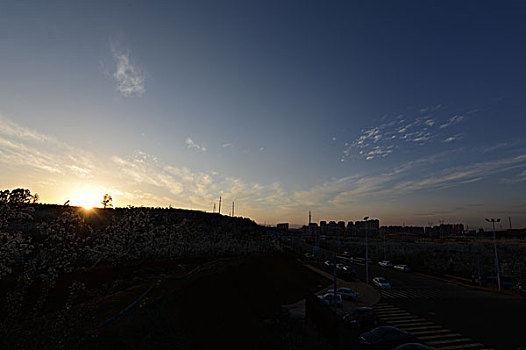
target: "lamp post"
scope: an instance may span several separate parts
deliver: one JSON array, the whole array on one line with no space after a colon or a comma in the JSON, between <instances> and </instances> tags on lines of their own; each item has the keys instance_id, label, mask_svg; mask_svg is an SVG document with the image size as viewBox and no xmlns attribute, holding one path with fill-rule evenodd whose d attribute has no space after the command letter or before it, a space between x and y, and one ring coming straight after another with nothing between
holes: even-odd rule
<instances>
[{"instance_id":1,"label":"lamp post","mask_svg":"<svg viewBox=\"0 0 526 350\"><path fill-rule=\"evenodd\" d=\"M369 271L368 264L369 266L368 259L368 228L367 221L369 217L364 217L365 225L365 256L366 262L365 260L366 270L366 283L368 286L369 282Z\"/></svg>"},{"instance_id":2,"label":"lamp post","mask_svg":"<svg viewBox=\"0 0 526 350\"><path fill-rule=\"evenodd\" d=\"M498 289L500 292L501 288L500 273L498 257L496 241L495 222L500 222L500 219L492 219L494 218L488 219L486 218L485 220L492 223L493 231L494 248L495 254L495 266L497 275Z\"/></svg>"}]
</instances>

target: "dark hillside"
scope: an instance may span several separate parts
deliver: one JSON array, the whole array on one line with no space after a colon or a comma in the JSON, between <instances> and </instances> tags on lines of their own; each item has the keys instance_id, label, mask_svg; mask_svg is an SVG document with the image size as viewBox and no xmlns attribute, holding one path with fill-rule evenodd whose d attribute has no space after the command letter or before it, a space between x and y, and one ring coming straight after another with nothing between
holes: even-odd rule
<instances>
[{"instance_id":1,"label":"dark hillside","mask_svg":"<svg viewBox=\"0 0 526 350\"><path fill-rule=\"evenodd\" d=\"M180 348L201 349L252 349L287 348L281 334L273 332L269 325L278 320L283 313L279 306L296 302L331 282L307 269L291 256L283 255L235 257L216 265L211 269L201 274L181 288L178 284L166 281L167 293L131 315L126 319L102 331L98 345L107 348L134 348L136 343L145 348L169 348L175 344Z\"/></svg>"}]
</instances>

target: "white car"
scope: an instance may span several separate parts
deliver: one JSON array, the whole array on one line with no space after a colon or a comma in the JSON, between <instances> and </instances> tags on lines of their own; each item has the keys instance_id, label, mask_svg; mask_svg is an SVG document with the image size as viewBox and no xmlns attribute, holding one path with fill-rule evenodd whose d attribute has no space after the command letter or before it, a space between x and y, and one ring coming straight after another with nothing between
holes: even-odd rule
<instances>
[{"instance_id":1,"label":"white car","mask_svg":"<svg viewBox=\"0 0 526 350\"><path fill-rule=\"evenodd\" d=\"M338 289L337 290L337 294L341 295L342 298L348 300L355 300L357 299L359 294L351 289L349 288L340 288ZM334 293L334 289L331 289L326 292L328 293Z\"/></svg>"},{"instance_id":2,"label":"white car","mask_svg":"<svg viewBox=\"0 0 526 350\"><path fill-rule=\"evenodd\" d=\"M385 267L393 267L392 263L389 261L386 260L378 262L378 265Z\"/></svg>"},{"instance_id":3,"label":"white car","mask_svg":"<svg viewBox=\"0 0 526 350\"><path fill-rule=\"evenodd\" d=\"M386 279L383 277L374 277L372 281L373 285L381 289L391 289L391 286L387 279Z\"/></svg>"},{"instance_id":4,"label":"white car","mask_svg":"<svg viewBox=\"0 0 526 350\"><path fill-rule=\"evenodd\" d=\"M394 266L394 269L402 271L409 272L410 270L410 269L407 265L403 264L398 264Z\"/></svg>"},{"instance_id":5,"label":"white car","mask_svg":"<svg viewBox=\"0 0 526 350\"><path fill-rule=\"evenodd\" d=\"M318 296L319 299L323 301L327 304L331 306L335 306L340 307L343 305L343 300L341 294L327 293L321 296Z\"/></svg>"}]
</instances>

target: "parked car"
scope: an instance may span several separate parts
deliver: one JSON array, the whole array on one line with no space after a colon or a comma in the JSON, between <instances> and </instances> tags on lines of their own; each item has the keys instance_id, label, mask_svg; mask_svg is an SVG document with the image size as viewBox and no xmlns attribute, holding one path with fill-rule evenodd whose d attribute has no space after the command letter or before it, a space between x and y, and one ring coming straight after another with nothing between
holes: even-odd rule
<instances>
[{"instance_id":1,"label":"parked car","mask_svg":"<svg viewBox=\"0 0 526 350\"><path fill-rule=\"evenodd\" d=\"M340 307L343 305L343 300L341 296L342 295L331 293L326 293L326 294L318 296L319 299L323 301L327 304L331 306L335 306Z\"/></svg>"},{"instance_id":2,"label":"parked car","mask_svg":"<svg viewBox=\"0 0 526 350\"><path fill-rule=\"evenodd\" d=\"M342 272L346 274L351 277L355 277L356 275L356 271L353 270L350 266L346 265L345 264L342 268Z\"/></svg>"},{"instance_id":3,"label":"parked car","mask_svg":"<svg viewBox=\"0 0 526 350\"><path fill-rule=\"evenodd\" d=\"M393 267L392 263L390 261L384 260L379 262L378 261L378 265L385 267Z\"/></svg>"},{"instance_id":4,"label":"parked car","mask_svg":"<svg viewBox=\"0 0 526 350\"><path fill-rule=\"evenodd\" d=\"M409 266L408 266L404 264L398 264L394 266L394 269L402 271L409 272L410 270Z\"/></svg>"},{"instance_id":5,"label":"parked car","mask_svg":"<svg viewBox=\"0 0 526 350\"><path fill-rule=\"evenodd\" d=\"M517 292L522 295L526 295L526 283L522 282L518 282L516 286Z\"/></svg>"},{"instance_id":6,"label":"parked car","mask_svg":"<svg viewBox=\"0 0 526 350\"><path fill-rule=\"evenodd\" d=\"M359 328L369 324L377 325L379 320L377 312L373 308L369 307L359 307L349 312L343 316L343 320L356 327Z\"/></svg>"},{"instance_id":7,"label":"parked car","mask_svg":"<svg viewBox=\"0 0 526 350\"><path fill-rule=\"evenodd\" d=\"M333 267L334 265L334 264L331 260L327 260L324 262L325 266L329 267Z\"/></svg>"},{"instance_id":8,"label":"parked car","mask_svg":"<svg viewBox=\"0 0 526 350\"><path fill-rule=\"evenodd\" d=\"M337 263L336 265L336 269L340 271L344 270L343 269L343 267L344 265L340 263Z\"/></svg>"},{"instance_id":9,"label":"parked car","mask_svg":"<svg viewBox=\"0 0 526 350\"><path fill-rule=\"evenodd\" d=\"M372 282L374 286L379 288L382 289L390 289L391 287L391 286L388 280L383 277L376 277L372 279Z\"/></svg>"},{"instance_id":10,"label":"parked car","mask_svg":"<svg viewBox=\"0 0 526 350\"><path fill-rule=\"evenodd\" d=\"M394 350L435 350L436 348L428 346L418 343L405 343L407 344L403 344L395 348Z\"/></svg>"},{"instance_id":11,"label":"parked car","mask_svg":"<svg viewBox=\"0 0 526 350\"><path fill-rule=\"evenodd\" d=\"M351 289L342 287L342 288L337 289L336 293L340 295L341 295L342 298L346 300L355 300L357 299L359 294ZM329 293L334 293L334 289L330 289L326 292Z\"/></svg>"},{"instance_id":12,"label":"parked car","mask_svg":"<svg viewBox=\"0 0 526 350\"><path fill-rule=\"evenodd\" d=\"M379 349L391 349L399 345L412 341L414 338L410 333L394 327L388 326L380 326L368 332L362 333L359 337L359 342L363 345L370 348Z\"/></svg>"}]
</instances>

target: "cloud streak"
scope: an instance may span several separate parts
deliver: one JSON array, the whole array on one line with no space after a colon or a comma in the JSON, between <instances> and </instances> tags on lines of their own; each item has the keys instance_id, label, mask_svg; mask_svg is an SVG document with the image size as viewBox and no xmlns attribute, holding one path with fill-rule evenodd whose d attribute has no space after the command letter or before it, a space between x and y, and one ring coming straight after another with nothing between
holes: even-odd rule
<instances>
[{"instance_id":1,"label":"cloud streak","mask_svg":"<svg viewBox=\"0 0 526 350\"><path fill-rule=\"evenodd\" d=\"M115 71L112 76L117 84L117 91L125 97L142 96L145 92L145 75L138 66L131 63L129 52L123 52L115 47L112 47L112 52L115 63Z\"/></svg>"},{"instance_id":2,"label":"cloud streak","mask_svg":"<svg viewBox=\"0 0 526 350\"><path fill-rule=\"evenodd\" d=\"M464 120L463 115L457 115L445 118L437 113L442 109L441 104L433 107L428 107L420 109L416 115L412 117L400 114L388 120L387 115L382 118L383 123L363 130L357 138L345 144L340 161L344 162L349 159L363 159L368 161L385 158L399 150L407 149L416 146L423 146L433 142L437 142L448 143L459 139L462 134L451 135L448 129Z\"/></svg>"},{"instance_id":3,"label":"cloud streak","mask_svg":"<svg viewBox=\"0 0 526 350\"><path fill-rule=\"evenodd\" d=\"M192 138L188 137L185 141L186 146L189 150L190 149L200 152L206 152L207 150L207 149L204 145L200 145L194 142Z\"/></svg>"}]
</instances>

